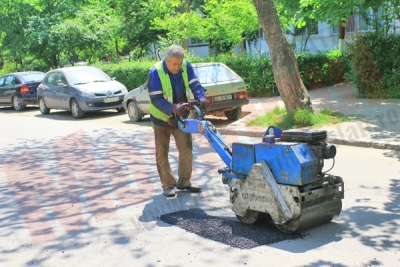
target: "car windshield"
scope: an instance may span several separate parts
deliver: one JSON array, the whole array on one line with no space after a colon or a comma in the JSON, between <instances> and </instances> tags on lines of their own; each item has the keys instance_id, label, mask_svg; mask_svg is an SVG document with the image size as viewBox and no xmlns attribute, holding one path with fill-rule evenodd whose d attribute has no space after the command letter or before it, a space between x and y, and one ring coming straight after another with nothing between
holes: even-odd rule
<instances>
[{"instance_id":1,"label":"car windshield","mask_svg":"<svg viewBox=\"0 0 400 267\"><path fill-rule=\"evenodd\" d=\"M213 64L211 65L202 65L192 66L194 67L194 71L196 75L199 79L200 83L205 84L210 83L223 82L235 80L237 79L234 74L233 74L227 69L226 69L224 65L218 64Z\"/></svg>"},{"instance_id":2,"label":"car windshield","mask_svg":"<svg viewBox=\"0 0 400 267\"><path fill-rule=\"evenodd\" d=\"M32 74L28 74L22 75L22 78L25 83L34 82L41 82L44 76L44 73L30 73Z\"/></svg>"},{"instance_id":3,"label":"car windshield","mask_svg":"<svg viewBox=\"0 0 400 267\"><path fill-rule=\"evenodd\" d=\"M87 69L82 69L70 70L66 72L66 76L67 76L69 81L73 84L83 84L95 82L104 82L111 81L110 77L100 70L95 68L89 68Z\"/></svg>"}]
</instances>

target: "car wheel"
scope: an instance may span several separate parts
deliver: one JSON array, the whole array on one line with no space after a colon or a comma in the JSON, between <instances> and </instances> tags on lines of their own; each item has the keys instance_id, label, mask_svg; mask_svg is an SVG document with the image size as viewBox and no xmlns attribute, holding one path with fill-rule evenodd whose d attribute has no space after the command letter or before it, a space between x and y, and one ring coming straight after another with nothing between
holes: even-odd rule
<instances>
[{"instance_id":1,"label":"car wheel","mask_svg":"<svg viewBox=\"0 0 400 267\"><path fill-rule=\"evenodd\" d=\"M48 109L43 98L41 96L39 99L39 108L41 113L44 114L49 114L50 110L49 107Z\"/></svg>"},{"instance_id":2,"label":"car wheel","mask_svg":"<svg viewBox=\"0 0 400 267\"><path fill-rule=\"evenodd\" d=\"M121 107L120 108L116 108L117 112L119 113L126 112L125 108Z\"/></svg>"},{"instance_id":3,"label":"car wheel","mask_svg":"<svg viewBox=\"0 0 400 267\"><path fill-rule=\"evenodd\" d=\"M13 106L16 111L23 111L25 108L25 106L21 104L20 100L18 96L14 96L12 99Z\"/></svg>"},{"instance_id":4,"label":"car wheel","mask_svg":"<svg viewBox=\"0 0 400 267\"><path fill-rule=\"evenodd\" d=\"M230 120L236 121L237 120L240 118L242 112L242 108L240 107L236 107L238 108L229 111L225 111L224 113L226 117Z\"/></svg>"},{"instance_id":5,"label":"car wheel","mask_svg":"<svg viewBox=\"0 0 400 267\"><path fill-rule=\"evenodd\" d=\"M79 119L83 117L84 113L80 107L76 99L73 99L71 102L71 112L73 116L75 119Z\"/></svg>"},{"instance_id":6,"label":"car wheel","mask_svg":"<svg viewBox=\"0 0 400 267\"><path fill-rule=\"evenodd\" d=\"M139 109L137 105L134 101L131 101L128 105L128 115L130 120L134 122L136 122L141 121L142 117L142 113Z\"/></svg>"}]
</instances>

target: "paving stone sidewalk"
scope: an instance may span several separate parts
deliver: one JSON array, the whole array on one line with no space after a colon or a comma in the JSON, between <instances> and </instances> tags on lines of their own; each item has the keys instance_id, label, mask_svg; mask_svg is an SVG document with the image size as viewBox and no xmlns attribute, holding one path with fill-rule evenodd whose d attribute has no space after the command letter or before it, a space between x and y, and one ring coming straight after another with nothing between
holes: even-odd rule
<instances>
[{"instance_id":1,"label":"paving stone sidewalk","mask_svg":"<svg viewBox=\"0 0 400 267\"><path fill-rule=\"evenodd\" d=\"M329 107L333 110L342 112L346 115L363 115L358 118L351 121L327 126L320 128L328 132L328 142L332 144L347 145L400 151L400 99L365 99L357 98L357 89L350 83L343 83L332 86L316 89L309 90L312 101L316 108L320 109ZM266 129L259 127L247 127L246 123L251 120L278 106L284 107L283 101L278 97L272 97L268 98L255 98L251 99L249 104L243 107L243 112L244 116L239 120L231 124L227 127L221 127L217 129L221 134L230 135L240 135L254 137L262 137Z\"/></svg>"}]
</instances>

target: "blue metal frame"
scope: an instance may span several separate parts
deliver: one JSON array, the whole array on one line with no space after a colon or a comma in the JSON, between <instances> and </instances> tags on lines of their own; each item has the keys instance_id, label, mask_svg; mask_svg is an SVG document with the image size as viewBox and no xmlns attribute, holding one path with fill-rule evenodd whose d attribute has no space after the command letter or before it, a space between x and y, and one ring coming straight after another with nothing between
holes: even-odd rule
<instances>
[{"instance_id":1,"label":"blue metal frame","mask_svg":"<svg viewBox=\"0 0 400 267\"><path fill-rule=\"evenodd\" d=\"M212 123L203 119L203 115L200 109L196 106L194 106L196 112L198 113L199 119L185 119L179 118L178 126L183 132L188 133L201 133L208 141L224 162L229 168L232 168L232 157L231 153L232 149L231 147L218 132L215 127ZM185 105L184 104L177 108L176 114L178 109Z\"/></svg>"}]
</instances>

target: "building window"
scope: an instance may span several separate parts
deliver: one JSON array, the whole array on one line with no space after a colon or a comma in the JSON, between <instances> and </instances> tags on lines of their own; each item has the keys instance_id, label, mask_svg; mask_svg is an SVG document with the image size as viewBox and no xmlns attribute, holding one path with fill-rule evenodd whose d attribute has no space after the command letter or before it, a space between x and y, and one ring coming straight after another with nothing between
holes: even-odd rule
<instances>
[{"instance_id":1,"label":"building window","mask_svg":"<svg viewBox=\"0 0 400 267\"><path fill-rule=\"evenodd\" d=\"M208 45L208 42L198 38L190 38L189 42L189 46L193 46Z\"/></svg>"},{"instance_id":2,"label":"building window","mask_svg":"<svg viewBox=\"0 0 400 267\"><path fill-rule=\"evenodd\" d=\"M345 33L354 33L362 31L368 30L368 26L364 17L359 14L354 14L356 15L352 15L347 19L347 23L345 29ZM333 25L332 28L332 32L335 34L339 33L338 32L338 25ZM368 16L368 13L367 13L363 16Z\"/></svg>"},{"instance_id":3,"label":"building window","mask_svg":"<svg viewBox=\"0 0 400 267\"><path fill-rule=\"evenodd\" d=\"M338 25L336 24L331 26L332 28L332 33L334 34L338 34Z\"/></svg>"}]
</instances>

